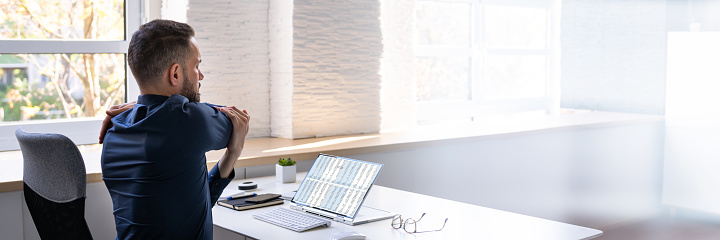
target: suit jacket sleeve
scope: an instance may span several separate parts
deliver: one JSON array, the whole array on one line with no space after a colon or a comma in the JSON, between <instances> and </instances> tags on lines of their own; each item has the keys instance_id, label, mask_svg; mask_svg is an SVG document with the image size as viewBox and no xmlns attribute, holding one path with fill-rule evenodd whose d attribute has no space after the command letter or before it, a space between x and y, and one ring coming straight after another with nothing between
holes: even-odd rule
<instances>
[{"instance_id":1,"label":"suit jacket sleeve","mask_svg":"<svg viewBox=\"0 0 720 240\"><path fill-rule=\"evenodd\" d=\"M234 168L228 178L222 179L220 175L217 163L208 173L208 182L210 186L210 197L213 207L215 203L219 198L223 191L229 184L233 179L235 175Z\"/></svg>"},{"instance_id":2,"label":"suit jacket sleeve","mask_svg":"<svg viewBox=\"0 0 720 240\"><path fill-rule=\"evenodd\" d=\"M193 118L197 125L206 127L194 129L196 138L196 146L203 148L204 151L217 150L226 148L232 134L233 126L226 114L221 112L210 104L198 103L185 103L185 109L186 113L193 114L198 113L200 115ZM228 178L221 178L217 163L208 173L208 179L210 199L213 206L220 196L225 188L233 179L235 175L234 168Z\"/></svg>"}]
</instances>

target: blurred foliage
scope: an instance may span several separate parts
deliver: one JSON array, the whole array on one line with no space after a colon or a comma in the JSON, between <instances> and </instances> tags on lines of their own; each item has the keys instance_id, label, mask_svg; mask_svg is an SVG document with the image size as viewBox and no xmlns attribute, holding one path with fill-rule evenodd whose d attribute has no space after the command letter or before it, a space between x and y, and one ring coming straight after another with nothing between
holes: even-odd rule
<instances>
[{"instance_id":1,"label":"blurred foliage","mask_svg":"<svg viewBox=\"0 0 720 240\"><path fill-rule=\"evenodd\" d=\"M0 96L4 96L4 100L0 105L4 111L4 121L21 121L21 111L23 107L28 115L29 120L53 118L51 112L56 110L59 102L53 86L49 82L44 86L38 86L41 84L36 84L33 86L29 86L26 75L18 69L15 70L16 77L12 85L0 85ZM56 114L55 118L59 118Z\"/></svg>"},{"instance_id":2,"label":"blurred foliage","mask_svg":"<svg viewBox=\"0 0 720 240\"><path fill-rule=\"evenodd\" d=\"M125 60L124 54L30 54L4 55L0 54L0 66L11 64L0 72L0 77L6 81L0 83L0 107L4 112L0 114L0 121L13 121L39 119L85 117L101 116L107 107L124 102ZM77 0L73 1L53 0L0 0L0 40L13 39L17 40L58 39L120 40L124 39L124 0Z\"/></svg>"}]
</instances>

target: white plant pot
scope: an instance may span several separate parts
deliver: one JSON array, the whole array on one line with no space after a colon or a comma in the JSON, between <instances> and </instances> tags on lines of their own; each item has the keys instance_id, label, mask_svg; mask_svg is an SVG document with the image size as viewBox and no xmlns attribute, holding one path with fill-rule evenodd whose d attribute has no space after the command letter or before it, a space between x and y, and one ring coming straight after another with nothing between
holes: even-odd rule
<instances>
[{"instance_id":1,"label":"white plant pot","mask_svg":"<svg viewBox=\"0 0 720 240\"><path fill-rule=\"evenodd\" d=\"M278 164L276 164L276 180L277 182L286 183L294 183L296 180L296 165L288 166L282 166Z\"/></svg>"}]
</instances>

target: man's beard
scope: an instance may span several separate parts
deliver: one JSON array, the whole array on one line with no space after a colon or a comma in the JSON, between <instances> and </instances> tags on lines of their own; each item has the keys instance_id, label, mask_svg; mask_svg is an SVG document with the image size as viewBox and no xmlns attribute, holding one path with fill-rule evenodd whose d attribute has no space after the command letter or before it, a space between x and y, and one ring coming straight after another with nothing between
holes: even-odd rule
<instances>
[{"instance_id":1,"label":"man's beard","mask_svg":"<svg viewBox=\"0 0 720 240\"><path fill-rule=\"evenodd\" d=\"M199 88L198 91L193 90L195 89L193 85L189 81L187 74L183 74L184 76L184 80L180 95L184 96L185 97L190 101L188 102L198 102L200 101L200 97Z\"/></svg>"}]
</instances>

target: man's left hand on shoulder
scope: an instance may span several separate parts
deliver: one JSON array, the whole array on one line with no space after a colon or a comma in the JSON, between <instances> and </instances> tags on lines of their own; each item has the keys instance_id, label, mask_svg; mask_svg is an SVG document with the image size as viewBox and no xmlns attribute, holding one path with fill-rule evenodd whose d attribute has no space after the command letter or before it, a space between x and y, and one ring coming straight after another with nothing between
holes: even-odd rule
<instances>
[{"instance_id":1,"label":"man's left hand on shoulder","mask_svg":"<svg viewBox=\"0 0 720 240\"><path fill-rule=\"evenodd\" d=\"M231 106L233 107L218 107L218 110L225 113L230 119L233 125L233 133L227 147L227 151L229 151L232 156L239 157L240 153L244 146L245 138L249 130L249 125L250 117L246 110L240 111L237 107Z\"/></svg>"}]
</instances>

